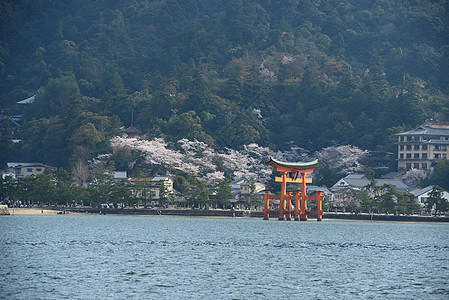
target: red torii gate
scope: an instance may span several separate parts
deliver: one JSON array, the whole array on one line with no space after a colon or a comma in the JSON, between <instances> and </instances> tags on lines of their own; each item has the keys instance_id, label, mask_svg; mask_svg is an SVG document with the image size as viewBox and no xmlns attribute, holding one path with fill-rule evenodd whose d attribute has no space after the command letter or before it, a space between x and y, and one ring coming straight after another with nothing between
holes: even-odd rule
<instances>
[{"instance_id":1,"label":"red torii gate","mask_svg":"<svg viewBox=\"0 0 449 300\"><path fill-rule=\"evenodd\" d=\"M318 159L307 163L291 163L278 161L270 157L270 161L266 164L273 167L275 171L281 172L282 176L280 177L275 177L275 182L282 182L281 195L271 195L269 190L264 190L264 220L268 220L270 213L277 214L279 220L291 220L292 210L292 201L294 201L294 208L293 213L295 221L307 221L307 215L316 215L318 221L321 221L323 213L322 208L323 192L317 192L315 197L310 197L306 195L306 183L311 183L313 179L305 177L307 173L312 173L317 166L318 168ZM301 183L301 191L287 192L287 183ZM280 201L278 211L270 211L269 206L269 199L276 199ZM317 211L307 211L307 201L317 201Z\"/></svg>"}]
</instances>

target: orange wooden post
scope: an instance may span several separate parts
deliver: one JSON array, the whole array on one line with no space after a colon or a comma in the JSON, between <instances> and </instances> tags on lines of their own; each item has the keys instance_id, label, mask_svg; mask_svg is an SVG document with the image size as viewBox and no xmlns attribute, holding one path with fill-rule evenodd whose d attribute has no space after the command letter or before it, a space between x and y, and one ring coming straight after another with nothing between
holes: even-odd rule
<instances>
[{"instance_id":1,"label":"orange wooden post","mask_svg":"<svg viewBox=\"0 0 449 300\"><path fill-rule=\"evenodd\" d=\"M294 219L295 221L299 221L300 217L300 191L296 191L294 198L295 200L295 204Z\"/></svg>"},{"instance_id":2,"label":"orange wooden post","mask_svg":"<svg viewBox=\"0 0 449 300\"><path fill-rule=\"evenodd\" d=\"M263 209L264 216L264 220L269 220L269 195L270 191L268 190L264 190L264 211Z\"/></svg>"},{"instance_id":3,"label":"orange wooden post","mask_svg":"<svg viewBox=\"0 0 449 300\"><path fill-rule=\"evenodd\" d=\"M301 172L302 181L301 184L301 206L300 221L307 221L307 214L306 189L306 180L305 178L306 174L305 172Z\"/></svg>"},{"instance_id":4,"label":"orange wooden post","mask_svg":"<svg viewBox=\"0 0 449 300\"><path fill-rule=\"evenodd\" d=\"M287 196L286 201L287 199L286 208L286 219L287 221L291 221L291 204L292 192L287 192Z\"/></svg>"},{"instance_id":5,"label":"orange wooden post","mask_svg":"<svg viewBox=\"0 0 449 300\"><path fill-rule=\"evenodd\" d=\"M322 217L323 213L322 208L323 192L318 192L317 199L317 221L322 221Z\"/></svg>"},{"instance_id":6,"label":"orange wooden post","mask_svg":"<svg viewBox=\"0 0 449 300\"><path fill-rule=\"evenodd\" d=\"M285 220L285 210L286 192L286 173L284 170L282 173L282 181L281 194L278 212L278 219L281 220Z\"/></svg>"}]
</instances>

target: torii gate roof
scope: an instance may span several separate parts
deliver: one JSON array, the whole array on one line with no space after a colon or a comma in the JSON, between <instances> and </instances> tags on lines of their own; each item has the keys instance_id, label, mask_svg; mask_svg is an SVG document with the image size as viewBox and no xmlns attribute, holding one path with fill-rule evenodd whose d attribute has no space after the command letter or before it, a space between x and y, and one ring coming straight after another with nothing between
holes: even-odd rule
<instances>
[{"instance_id":1,"label":"torii gate roof","mask_svg":"<svg viewBox=\"0 0 449 300\"><path fill-rule=\"evenodd\" d=\"M317 158L316 160L309 162L291 162L293 163L288 162L284 162L276 160L270 157L270 161L266 164L274 167L278 166L291 169L300 170L306 170L313 169L319 167L318 160Z\"/></svg>"}]
</instances>

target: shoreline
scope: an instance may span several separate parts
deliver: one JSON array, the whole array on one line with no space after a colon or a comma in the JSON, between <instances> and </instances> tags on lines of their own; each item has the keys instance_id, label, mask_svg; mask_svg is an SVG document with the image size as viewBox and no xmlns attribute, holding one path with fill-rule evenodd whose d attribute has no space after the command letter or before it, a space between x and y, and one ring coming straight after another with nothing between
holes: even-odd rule
<instances>
[{"instance_id":1,"label":"shoreline","mask_svg":"<svg viewBox=\"0 0 449 300\"><path fill-rule=\"evenodd\" d=\"M63 214L64 210L65 209L44 208L38 208L35 207L31 208L8 208L10 215L9 213L10 216L17 215L54 215ZM78 213L71 212L67 214L80 214Z\"/></svg>"},{"instance_id":2,"label":"shoreline","mask_svg":"<svg viewBox=\"0 0 449 300\"><path fill-rule=\"evenodd\" d=\"M135 209L131 208L121 209L78 208L69 208L63 209L47 207L42 208L34 207L32 208L9 208L10 215L81 215L92 214L115 215L153 216L175 216L198 217L211 217L244 218L263 218L263 213L259 211L239 210L223 210L185 209L147 209L143 208ZM438 216L440 217L414 215L414 216L407 215L367 214L337 213L325 212L323 215L323 220L342 220L365 221L398 222L415 222L432 223L449 223L449 216ZM272 215L269 219L277 219L277 215ZM313 215L309 220L314 221Z\"/></svg>"}]
</instances>

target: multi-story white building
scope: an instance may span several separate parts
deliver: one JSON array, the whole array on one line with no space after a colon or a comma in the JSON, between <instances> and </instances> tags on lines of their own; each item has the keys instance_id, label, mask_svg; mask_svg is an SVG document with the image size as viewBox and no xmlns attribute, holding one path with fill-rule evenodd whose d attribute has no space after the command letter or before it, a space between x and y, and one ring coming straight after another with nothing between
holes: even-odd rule
<instances>
[{"instance_id":1,"label":"multi-story white building","mask_svg":"<svg viewBox=\"0 0 449 300\"><path fill-rule=\"evenodd\" d=\"M432 171L439 159L447 160L449 156L449 122L437 121L427 121L427 122L417 128L418 129L396 134L398 137L398 170L421 169L428 171Z\"/></svg>"}]
</instances>

